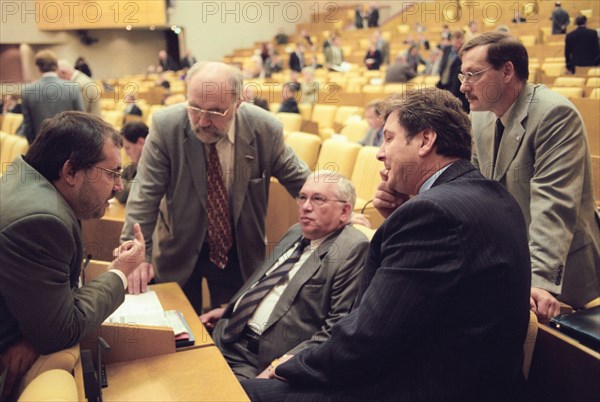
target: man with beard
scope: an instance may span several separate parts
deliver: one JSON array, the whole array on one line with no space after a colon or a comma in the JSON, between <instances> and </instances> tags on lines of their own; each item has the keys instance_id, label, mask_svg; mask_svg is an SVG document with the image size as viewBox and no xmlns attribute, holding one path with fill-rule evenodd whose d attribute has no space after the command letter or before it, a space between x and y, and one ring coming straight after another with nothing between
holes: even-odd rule
<instances>
[{"instance_id":1,"label":"man with beard","mask_svg":"<svg viewBox=\"0 0 600 402\"><path fill-rule=\"evenodd\" d=\"M90 283L77 288L84 253L79 220L100 218L105 212L109 199L122 189L120 148L123 143L118 133L100 118L81 112L64 112L44 122L38 136L24 157L19 157L9 165L0 185L0 249L2 253L0 273L0 374L7 373L4 385L4 396L10 394L13 385L29 368L39 354L47 354L75 345L90 330L96 329L123 301L128 282L126 278L144 259L144 240L139 225L133 225L135 240L124 243L117 250L109 271Z\"/></svg>"},{"instance_id":2,"label":"man with beard","mask_svg":"<svg viewBox=\"0 0 600 402\"><path fill-rule=\"evenodd\" d=\"M154 114L149 134L138 165L138 172L129 197L122 239L131 239L133 222L139 222L146 237L147 259L135 273L133 292L145 291L147 282L155 276L158 282L177 281L199 314L202 306L201 279L206 276L209 285L212 306L217 307L227 302L260 265L265 257L265 223L270 177L275 176L293 197L297 195L309 173L308 168L283 141L282 125L267 111L242 101L242 75L238 69L218 62L198 62L189 70L187 78L188 89L187 102L168 107Z\"/></svg>"}]
</instances>

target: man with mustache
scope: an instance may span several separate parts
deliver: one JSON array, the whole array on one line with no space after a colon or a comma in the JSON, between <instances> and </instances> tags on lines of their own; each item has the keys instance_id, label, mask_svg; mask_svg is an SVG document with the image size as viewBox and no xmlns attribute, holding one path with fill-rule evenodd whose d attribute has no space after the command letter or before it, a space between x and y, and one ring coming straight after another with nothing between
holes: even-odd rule
<instances>
[{"instance_id":1,"label":"man with mustache","mask_svg":"<svg viewBox=\"0 0 600 402\"><path fill-rule=\"evenodd\" d=\"M8 370L3 393L9 394L13 385L33 363L38 354L47 354L75 345L90 330L94 330L123 302L129 274L143 261L145 249L144 239L138 224L134 225L134 240L126 242L117 249L109 272L78 288L78 282L84 254L81 229L79 220L96 219L104 215L109 199L122 189L120 148L123 142L116 130L96 116L80 112L64 112L44 122L38 135L25 156L16 158L8 167L0 184L0 248L2 255L0 262L0 372Z\"/></svg>"},{"instance_id":2,"label":"man with mustache","mask_svg":"<svg viewBox=\"0 0 600 402\"><path fill-rule=\"evenodd\" d=\"M577 309L582 308L600 296L600 222L593 193L591 161L586 132L581 116L570 101L540 84L528 84L528 56L526 48L515 38L501 32L487 32L466 43L459 53L462 59L461 88L470 104L474 142L473 163L488 178L497 180L505 186L518 202L527 222L532 271L531 308L541 320L548 320L560 312L559 300Z\"/></svg>"},{"instance_id":3,"label":"man with mustache","mask_svg":"<svg viewBox=\"0 0 600 402\"><path fill-rule=\"evenodd\" d=\"M239 69L217 62L198 62L190 69L187 76L187 102L168 107L154 114L150 130L138 166L138 172L130 193L122 239L131 239L133 222L140 222L147 244L146 260L135 273L131 292L145 291L147 282L155 276L158 282L177 281L196 310L200 315L202 306L201 277L207 277L213 308L228 302L265 258L265 223L270 177L276 177L292 196L296 196L309 173L308 168L283 141L282 125L270 113L242 100L243 80Z\"/></svg>"}]
</instances>

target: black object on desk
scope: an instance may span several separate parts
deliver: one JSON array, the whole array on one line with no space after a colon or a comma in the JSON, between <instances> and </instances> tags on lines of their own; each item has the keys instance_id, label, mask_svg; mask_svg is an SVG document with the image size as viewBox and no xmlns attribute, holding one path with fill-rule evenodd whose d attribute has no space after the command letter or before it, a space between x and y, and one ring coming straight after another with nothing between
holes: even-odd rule
<instances>
[{"instance_id":1,"label":"black object on desk","mask_svg":"<svg viewBox=\"0 0 600 402\"><path fill-rule=\"evenodd\" d=\"M559 331L577 340L583 344L597 351L600 351L600 306L596 306L588 309L578 311L574 313L560 315L554 318L550 321L550 325Z\"/></svg>"}]
</instances>

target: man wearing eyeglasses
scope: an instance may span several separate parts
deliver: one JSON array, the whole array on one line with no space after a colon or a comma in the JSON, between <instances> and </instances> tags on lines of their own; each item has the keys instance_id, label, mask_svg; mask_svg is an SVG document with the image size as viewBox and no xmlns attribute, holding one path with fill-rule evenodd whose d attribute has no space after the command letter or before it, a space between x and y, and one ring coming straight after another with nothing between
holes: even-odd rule
<instances>
[{"instance_id":1,"label":"man wearing eyeglasses","mask_svg":"<svg viewBox=\"0 0 600 402\"><path fill-rule=\"evenodd\" d=\"M84 248L79 220L96 219L101 217L108 206L108 200L122 189L120 148L123 143L118 133L109 125L96 116L80 112L64 112L44 122L38 135L24 157L19 157L9 164L0 184L0 249L2 253L0 265L0 376L7 369L4 387L5 395L9 393L19 377L25 373L39 354L47 354L72 346L100 325L123 301L128 282L126 278L144 259L145 243L139 225L134 226L134 240L122 244L117 250L109 272L78 288L78 283L84 255Z\"/></svg>"},{"instance_id":2,"label":"man wearing eyeglasses","mask_svg":"<svg viewBox=\"0 0 600 402\"><path fill-rule=\"evenodd\" d=\"M295 197L309 174L308 168L283 141L282 125L270 113L246 102L242 103L242 74L237 68L215 62L198 62L190 69L187 76L187 102L168 107L154 114L150 130L139 162L136 180L132 186L126 209L126 219L121 239L131 239L133 222L140 222L147 244L146 262L134 274L132 292L145 291L147 282L155 275L158 282L177 281L199 314L202 307L202 277L207 278L213 308L227 302L256 270L265 257L265 220L271 176L276 178Z\"/></svg>"},{"instance_id":3,"label":"man wearing eyeglasses","mask_svg":"<svg viewBox=\"0 0 600 402\"><path fill-rule=\"evenodd\" d=\"M593 194L590 152L582 119L571 102L542 85L528 83L528 55L526 49L518 40L500 32L489 32L472 39L461 49L462 73L458 75L462 82L461 91L465 93L471 107L472 130L474 138L473 161L486 177L500 181L518 201L527 221L532 270L531 309L542 319L550 319L560 312L559 300L578 309L600 296L600 240L599 219Z\"/></svg>"},{"instance_id":4,"label":"man wearing eyeglasses","mask_svg":"<svg viewBox=\"0 0 600 402\"><path fill-rule=\"evenodd\" d=\"M287 357L318 344L330 337L331 328L338 320L349 312L358 289L359 276L368 248L368 238L349 224L356 196L354 187L348 179L337 173L325 170L314 173L309 177L296 198L298 205L299 224L291 227L265 262L230 301L227 307L213 310L199 317L208 328L216 327L211 335L238 379L253 378L269 367L273 359ZM269 284L270 277L276 279Z\"/></svg>"}]
</instances>

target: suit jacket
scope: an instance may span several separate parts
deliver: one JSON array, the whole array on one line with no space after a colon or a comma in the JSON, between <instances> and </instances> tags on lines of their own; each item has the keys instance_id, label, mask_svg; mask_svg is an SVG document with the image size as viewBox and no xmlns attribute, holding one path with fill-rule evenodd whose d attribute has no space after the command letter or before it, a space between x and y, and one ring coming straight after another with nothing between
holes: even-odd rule
<instances>
[{"instance_id":1,"label":"suit jacket","mask_svg":"<svg viewBox=\"0 0 600 402\"><path fill-rule=\"evenodd\" d=\"M560 7L556 7L553 11L551 16L552 24L552 33L553 35L566 33L566 27L570 24L570 19L569 15L567 11Z\"/></svg>"},{"instance_id":2,"label":"suit jacket","mask_svg":"<svg viewBox=\"0 0 600 402\"><path fill-rule=\"evenodd\" d=\"M437 86L438 88L448 90L462 102L463 108L467 113L470 111L470 106L464 94L460 90L461 83L458 78L458 74L461 72L462 64L460 57L456 56L452 62L450 69L448 83L442 84L441 79ZM445 46L440 64L440 76L444 71L448 63L450 62L450 58L453 48L452 46Z\"/></svg>"},{"instance_id":3,"label":"suit jacket","mask_svg":"<svg viewBox=\"0 0 600 402\"><path fill-rule=\"evenodd\" d=\"M339 67L344 60L343 52L341 48L337 47L335 48L339 50L339 54L337 54L334 50L334 46L329 46L324 49L324 54L327 67L334 66L335 66Z\"/></svg>"},{"instance_id":4,"label":"suit jacket","mask_svg":"<svg viewBox=\"0 0 600 402\"><path fill-rule=\"evenodd\" d=\"M195 57L193 56L187 56L183 58L182 57L180 65L181 65L182 70L184 68L191 68L197 61Z\"/></svg>"},{"instance_id":5,"label":"suit jacket","mask_svg":"<svg viewBox=\"0 0 600 402\"><path fill-rule=\"evenodd\" d=\"M385 77L385 83L401 83L406 82L413 78L417 75L407 64L403 63L395 63L388 66Z\"/></svg>"},{"instance_id":6,"label":"suit jacket","mask_svg":"<svg viewBox=\"0 0 600 402\"><path fill-rule=\"evenodd\" d=\"M83 103L80 91L78 87L75 83L68 81L63 81L57 77L49 76L45 76L38 81L24 86L21 93L23 114L24 118L20 131L28 140L31 144L39 132L41 126L44 119L52 117L60 112L73 110L78 111L84 111Z\"/></svg>"},{"instance_id":7,"label":"suit jacket","mask_svg":"<svg viewBox=\"0 0 600 402\"><path fill-rule=\"evenodd\" d=\"M124 111L124 115L131 115L142 116L143 114L142 110L134 103L131 103L127 105Z\"/></svg>"},{"instance_id":8,"label":"suit jacket","mask_svg":"<svg viewBox=\"0 0 600 402\"><path fill-rule=\"evenodd\" d=\"M556 294L559 300L578 308L600 295L600 237L598 219L593 193L591 162L584 125L580 115L569 101L542 85L529 84L524 87L514 105L502 138L495 168L492 167L494 134L496 117L492 112L472 112L471 116L474 141L473 162L486 177L500 181L517 200L525 217L529 231L529 242L532 270L532 286L542 288Z\"/></svg>"},{"instance_id":9,"label":"suit jacket","mask_svg":"<svg viewBox=\"0 0 600 402\"><path fill-rule=\"evenodd\" d=\"M23 172L23 174L4 174L0 186L0 248L1 252L0 279L0 355L13 343L22 338L29 340L38 352L45 354L57 351L74 345L89 331L95 330L124 300L124 289L120 278L115 273L106 273L81 288L77 288L83 257L83 249L81 229L72 209L52 184L19 156L11 165L15 168L8 171Z\"/></svg>"},{"instance_id":10,"label":"suit jacket","mask_svg":"<svg viewBox=\"0 0 600 402\"><path fill-rule=\"evenodd\" d=\"M153 114L151 127L138 166L137 176L132 185L126 209L126 218L121 239L133 239L133 224L139 221L146 240L148 261L153 261L158 282L178 281L181 286L185 284L193 271L207 234L207 209L206 164L204 146L192 131L185 105L181 103L166 108ZM308 168L283 141L282 125L268 111L244 102L238 109L235 120L234 178L229 196L233 232L243 280L249 278L260 265L265 256L265 222L269 188L271 177L276 177L293 196L297 195L309 173Z\"/></svg>"},{"instance_id":11,"label":"suit jacket","mask_svg":"<svg viewBox=\"0 0 600 402\"><path fill-rule=\"evenodd\" d=\"M290 383L294 400L394 401L499 401L514 400L522 386L523 345L529 320L530 273L525 222L514 199L499 183L485 179L468 161L458 160L442 173L431 188L407 201L388 217L374 235L362 275L356 308L334 326L330 340L300 354L277 367L276 372Z\"/></svg>"},{"instance_id":12,"label":"suit jacket","mask_svg":"<svg viewBox=\"0 0 600 402\"><path fill-rule=\"evenodd\" d=\"M364 58L367 69L372 70L379 70L380 67L383 61L383 58L382 54L380 50L377 49L372 53L368 51L367 52ZM366 62L367 59L374 59L374 63L370 65L367 65Z\"/></svg>"},{"instance_id":13,"label":"suit jacket","mask_svg":"<svg viewBox=\"0 0 600 402\"><path fill-rule=\"evenodd\" d=\"M78 84L82 97L85 112L101 117L101 105L100 101L101 97L101 87L96 84L93 80L82 72L75 70L71 78L72 81Z\"/></svg>"},{"instance_id":14,"label":"suit jacket","mask_svg":"<svg viewBox=\"0 0 600 402\"><path fill-rule=\"evenodd\" d=\"M268 366L272 360L287 353L296 354L303 350L319 344L330 337L331 327L349 312L357 292L359 275L365 259L369 242L366 236L350 225L346 225L338 235L328 238L312 254L292 279L276 305L260 338L258 360L258 367L249 367L245 370L250 378L256 376ZM227 347L220 340L229 322L235 303L253 284L257 282L280 257L302 237L300 225L293 225L274 250L272 256L267 259L231 300L222 318L217 324L212 335L215 342L220 348Z\"/></svg>"},{"instance_id":15,"label":"suit jacket","mask_svg":"<svg viewBox=\"0 0 600 402\"><path fill-rule=\"evenodd\" d=\"M303 57L301 61L301 59L297 52L292 52L290 55L289 63L289 67L292 71L301 72L303 67L304 67L304 61Z\"/></svg>"},{"instance_id":16,"label":"suit jacket","mask_svg":"<svg viewBox=\"0 0 600 402\"><path fill-rule=\"evenodd\" d=\"M579 27L566 35L565 44L565 57L567 68L572 72L574 72L576 66L595 66L600 64L600 49L597 31L584 27Z\"/></svg>"}]
</instances>

